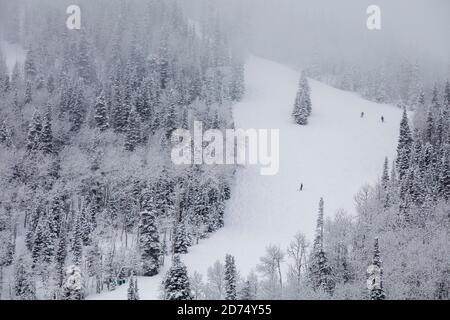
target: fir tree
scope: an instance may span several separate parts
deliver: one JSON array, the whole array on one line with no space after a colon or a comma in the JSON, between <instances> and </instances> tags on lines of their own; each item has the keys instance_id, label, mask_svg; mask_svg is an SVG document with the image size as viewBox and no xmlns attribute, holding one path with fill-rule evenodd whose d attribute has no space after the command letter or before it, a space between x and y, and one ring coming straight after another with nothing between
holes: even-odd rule
<instances>
[{"instance_id":1,"label":"fir tree","mask_svg":"<svg viewBox=\"0 0 450 320\"><path fill-rule=\"evenodd\" d=\"M29 126L27 137L27 149L29 152L33 151L38 150L40 144L42 129L42 121L40 116L37 110L34 114Z\"/></svg>"},{"instance_id":2,"label":"fir tree","mask_svg":"<svg viewBox=\"0 0 450 320\"><path fill-rule=\"evenodd\" d=\"M131 107L128 102L123 102L123 103L120 101L115 104L112 115L113 117L114 128L116 132L123 133L127 132L128 122L129 116L131 111Z\"/></svg>"},{"instance_id":3,"label":"fir tree","mask_svg":"<svg viewBox=\"0 0 450 320\"><path fill-rule=\"evenodd\" d=\"M389 164L388 159L386 156L385 159L383 167L383 171L381 179L381 183L383 190L385 190L386 191L389 185Z\"/></svg>"},{"instance_id":4,"label":"fir tree","mask_svg":"<svg viewBox=\"0 0 450 320\"><path fill-rule=\"evenodd\" d=\"M383 288L383 284L382 277L383 276L382 261L381 261L379 248L378 239L375 239L374 248L374 254L373 258L372 263L368 270L369 278L368 277L369 295L371 300L385 300L385 293Z\"/></svg>"},{"instance_id":5,"label":"fir tree","mask_svg":"<svg viewBox=\"0 0 450 320\"><path fill-rule=\"evenodd\" d=\"M162 90L166 89L169 79L169 56L168 51L167 34L163 31L165 34L162 36L158 54L158 67L160 82L160 86Z\"/></svg>"},{"instance_id":6,"label":"fir tree","mask_svg":"<svg viewBox=\"0 0 450 320\"><path fill-rule=\"evenodd\" d=\"M308 118L311 114L312 110L310 95L310 91L308 83L306 76L302 73L296 98L294 105L294 109L292 114L296 123L300 125L306 125L308 122Z\"/></svg>"},{"instance_id":7,"label":"fir tree","mask_svg":"<svg viewBox=\"0 0 450 320\"><path fill-rule=\"evenodd\" d=\"M32 90L32 84L29 80L28 82L27 80L25 88L25 92L24 103L25 105L31 103L33 99Z\"/></svg>"},{"instance_id":8,"label":"fir tree","mask_svg":"<svg viewBox=\"0 0 450 320\"><path fill-rule=\"evenodd\" d=\"M94 119L95 117L96 126L101 130L99 131L104 131L108 129L109 127L108 111L104 93L103 90L97 98L95 105L95 112Z\"/></svg>"},{"instance_id":9,"label":"fir tree","mask_svg":"<svg viewBox=\"0 0 450 320\"><path fill-rule=\"evenodd\" d=\"M171 91L169 95L166 99L167 107L167 111L166 116L164 120L164 124L165 136L168 141L170 141L172 132L177 129L177 122L178 116L176 112L176 107L174 99L174 95L175 95L174 91Z\"/></svg>"},{"instance_id":10,"label":"fir tree","mask_svg":"<svg viewBox=\"0 0 450 320\"><path fill-rule=\"evenodd\" d=\"M47 111L45 115L44 122L40 139L40 148L43 152L45 154L52 154L54 153L53 146L53 140L52 125L51 110L51 106L47 106Z\"/></svg>"},{"instance_id":11,"label":"fir tree","mask_svg":"<svg viewBox=\"0 0 450 320\"><path fill-rule=\"evenodd\" d=\"M23 256L20 256L16 262L14 268L14 277L13 294L15 299L22 300L36 300L36 289L32 274L31 273L27 266L27 264Z\"/></svg>"},{"instance_id":12,"label":"fir tree","mask_svg":"<svg viewBox=\"0 0 450 320\"><path fill-rule=\"evenodd\" d=\"M81 213L78 213L75 221L75 225L73 233L73 242L72 247L73 259L73 263L77 266L81 266L83 253L83 243L82 226L82 222Z\"/></svg>"},{"instance_id":13,"label":"fir tree","mask_svg":"<svg viewBox=\"0 0 450 320\"><path fill-rule=\"evenodd\" d=\"M228 300L236 300L236 287L237 275L235 261L234 257L231 255L227 254L225 260L225 270L224 274L225 286L225 299Z\"/></svg>"},{"instance_id":14,"label":"fir tree","mask_svg":"<svg viewBox=\"0 0 450 320\"><path fill-rule=\"evenodd\" d=\"M173 253L176 254L183 254L188 253L189 242L188 235L186 231L186 227L184 222L182 221L181 221L177 223L175 230L174 240L173 247Z\"/></svg>"},{"instance_id":15,"label":"fir tree","mask_svg":"<svg viewBox=\"0 0 450 320\"><path fill-rule=\"evenodd\" d=\"M32 256L34 265L41 261L48 263L52 261L52 257L54 256L55 252L54 244L51 237L49 227L47 216L43 216L39 222L36 229L32 251Z\"/></svg>"},{"instance_id":16,"label":"fir tree","mask_svg":"<svg viewBox=\"0 0 450 320\"><path fill-rule=\"evenodd\" d=\"M159 271L160 264L159 260L161 253L161 247L159 238L159 234L156 223L156 209L152 199L148 199L146 206L147 209L141 212L139 224L139 244L143 274L146 276L155 276Z\"/></svg>"},{"instance_id":17,"label":"fir tree","mask_svg":"<svg viewBox=\"0 0 450 320\"><path fill-rule=\"evenodd\" d=\"M400 125L400 131L398 144L397 149L397 157L396 162L398 173L399 179L401 180L407 171L409 167L410 161L410 157L412 150L412 144L413 142L411 132L409 125L407 112L405 107L403 113L402 119Z\"/></svg>"},{"instance_id":18,"label":"fir tree","mask_svg":"<svg viewBox=\"0 0 450 320\"><path fill-rule=\"evenodd\" d=\"M82 84L78 84L76 88L71 91L71 96L69 102L69 120L72 125L70 131L74 132L78 132L81 128L84 122L86 114L86 103L81 85Z\"/></svg>"},{"instance_id":19,"label":"fir tree","mask_svg":"<svg viewBox=\"0 0 450 320\"><path fill-rule=\"evenodd\" d=\"M334 290L335 283L332 275L332 271L330 266L325 251L324 253L323 238L324 216L324 202L321 197L319 204L319 212L318 216L316 229L316 233L313 245L313 249L311 253L309 265L309 279L310 283L314 290L322 290L328 294L332 294Z\"/></svg>"},{"instance_id":20,"label":"fir tree","mask_svg":"<svg viewBox=\"0 0 450 320\"><path fill-rule=\"evenodd\" d=\"M192 294L190 288L190 284L186 266L182 263L178 255L174 255L171 267L167 273L163 282L163 294L164 300L193 300Z\"/></svg>"},{"instance_id":21,"label":"fir tree","mask_svg":"<svg viewBox=\"0 0 450 320\"><path fill-rule=\"evenodd\" d=\"M56 252L56 279L58 287L62 287L62 286L64 282L65 274L65 266L67 254L67 233L63 231L60 235Z\"/></svg>"}]
</instances>

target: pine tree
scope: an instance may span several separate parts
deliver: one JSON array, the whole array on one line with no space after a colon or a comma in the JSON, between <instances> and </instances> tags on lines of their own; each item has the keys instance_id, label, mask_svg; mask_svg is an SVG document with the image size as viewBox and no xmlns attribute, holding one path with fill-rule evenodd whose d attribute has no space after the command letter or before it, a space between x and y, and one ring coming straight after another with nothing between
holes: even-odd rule
<instances>
[{"instance_id":1,"label":"pine tree","mask_svg":"<svg viewBox=\"0 0 450 320\"><path fill-rule=\"evenodd\" d=\"M32 90L32 85L31 81L27 81L26 84L25 88L25 92L24 103L25 105L31 103L33 99Z\"/></svg>"},{"instance_id":2,"label":"pine tree","mask_svg":"<svg viewBox=\"0 0 450 320\"><path fill-rule=\"evenodd\" d=\"M20 256L16 262L14 268L14 276L13 295L15 299L22 300L36 300L36 289L32 274L31 273L27 266L28 265L25 260L23 256Z\"/></svg>"},{"instance_id":3,"label":"pine tree","mask_svg":"<svg viewBox=\"0 0 450 320\"><path fill-rule=\"evenodd\" d=\"M168 51L167 34L163 31L165 34L162 35L160 46L158 52L158 67L160 82L160 86L162 90L166 89L169 79L169 55Z\"/></svg>"},{"instance_id":4,"label":"pine tree","mask_svg":"<svg viewBox=\"0 0 450 320\"><path fill-rule=\"evenodd\" d=\"M381 183L383 190L385 190L386 191L389 185L389 164L388 159L389 158L385 157L385 161L383 167L383 171L381 179Z\"/></svg>"},{"instance_id":5,"label":"pine tree","mask_svg":"<svg viewBox=\"0 0 450 320\"><path fill-rule=\"evenodd\" d=\"M292 115L296 123L300 125L306 125L308 122L308 118L312 112L312 106L310 96L310 91L307 78L304 73L302 73L296 98L294 105L294 109Z\"/></svg>"},{"instance_id":6,"label":"pine tree","mask_svg":"<svg viewBox=\"0 0 450 320\"><path fill-rule=\"evenodd\" d=\"M137 113L133 110L132 110L129 115L126 131L125 148L126 150L131 152L135 150L136 146L141 142L141 140L140 121L138 117L139 117Z\"/></svg>"},{"instance_id":7,"label":"pine tree","mask_svg":"<svg viewBox=\"0 0 450 320\"><path fill-rule=\"evenodd\" d=\"M101 130L99 131L104 131L108 129L109 128L109 124L108 111L104 93L103 90L97 98L95 105L95 112L94 119L95 117L96 126Z\"/></svg>"},{"instance_id":8,"label":"pine tree","mask_svg":"<svg viewBox=\"0 0 450 320\"><path fill-rule=\"evenodd\" d=\"M175 95L175 91L171 90L169 95L166 97L165 101L167 104L167 112L164 120L164 124L165 136L168 141L170 141L172 132L177 129L177 125L178 115L176 111L176 107L174 99Z\"/></svg>"},{"instance_id":9,"label":"pine tree","mask_svg":"<svg viewBox=\"0 0 450 320\"><path fill-rule=\"evenodd\" d=\"M405 107L403 113L402 119L400 125L400 132L398 144L397 149L397 157L396 162L399 179L401 180L407 171L409 167L410 161L410 157L412 150L412 145L413 141L409 125L407 112Z\"/></svg>"},{"instance_id":10,"label":"pine tree","mask_svg":"<svg viewBox=\"0 0 450 320\"><path fill-rule=\"evenodd\" d=\"M40 142L41 138L42 128L42 121L40 116L37 110L34 114L29 126L27 137L27 149L29 152L34 151L39 149Z\"/></svg>"},{"instance_id":11,"label":"pine tree","mask_svg":"<svg viewBox=\"0 0 450 320\"><path fill-rule=\"evenodd\" d=\"M81 213L77 213L77 216L75 221L75 225L73 233L73 242L72 247L73 259L73 263L77 266L81 266L82 262L83 252L83 244L82 225Z\"/></svg>"},{"instance_id":12,"label":"pine tree","mask_svg":"<svg viewBox=\"0 0 450 320\"><path fill-rule=\"evenodd\" d=\"M69 102L69 120L72 125L70 131L74 132L78 132L81 128L84 122L86 114L86 103L81 84L78 84L76 88L71 91L71 96Z\"/></svg>"},{"instance_id":13,"label":"pine tree","mask_svg":"<svg viewBox=\"0 0 450 320\"><path fill-rule=\"evenodd\" d=\"M63 283L64 283L65 271L65 266L67 254L67 234L64 230L60 235L56 252L56 279L58 287L62 287Z\"/></svg>"},{"instance_id":14,"label":"pine tree","mask_svg":"<svg viewBox=\"0 0 450 320\"><path fill-rule=\"evenodd\" d=\"M65 207L64 209L65 204L64 200L62 196L58 196L52 201L50 209L48 213L48 220L50 237L54 243L55 243L58 238L59 238L61 229L61 224L64 214Z\"/></svg>"},{"instance_id":15,"label":"pine tree","mask_svg":"<svg viewBox=\"0 0 450 320\"><path fill-rule=\"evenodd\" d=\"M139 245L143 275L148 276L155 276L159 271L160 264L159 260L161 253L161 246L159 238L159 234L156 223L156 209L152 198L147 200L146 209L140 213L139 230Z\"/></svg>"},{"instance_id":16,"label":"pine tree","mask_svg":"<svg viewBox=\"0 0 450 320\"><path fill-rule=\"evenodd\" d=\"M35 235L34 240L32 251L32 256L34 265L41 261L48 263L51 262L55 253L54 243L53 242L50 233L49 225L47 216L43 216L39 222L35 231Z\"/></svg>"},{"instance_id":17,"label":"pine tree","mask_svg":"<svg viewBox=\"0 0 450 320\"><path fill-rule=\"evenodd\" d=\"M310 258L308 272L309 270L309 280L311 285L314 290L322 290L328 294L332 294L334 290L335 282L332 275L332 271L330 266L325 251L324 253L323 238L324 216L324 202L321 197L319 204L319 213L317 221L316 233Z\"/></svg>"},{"instance_id":18,"label":"pine tree","mask_svg":"<svg viewBox=\"0 0 450 320\"><path fill-rule=\"evenodd\" d=\"M224 274L225 286L225 299L228 300L236 300L236 281L237 275L235 261L234 257L231 255L227 254L225 260L225 270Z\"/></svg>"},{"instance_id":19,"label":"pine tree","mask_svg":"<svg viewBox=\"0 0 450 320\"><path fill-rule=\"evenodd\" d=\"M181 221L177 223L175 230L174 240L173 247L173 253L176 254L183 254L188 253L189 241L188 235L186 231L186 227L184 222L182 221Z\"/></svg>"},{"instance_id":20,"label":"pine tree","mask_svg":"<svg viewBox=\"0 0 450 320\"><path fill-rule=\"evenodd\" d=\"M186 266L182 263L178 255L174 255L172 265L167 273L163 282L163 292L164 300L192 300L193 298L190 288L190 284Z\"/></svg>"},{"instance_id":21,"label":"pine tree","mask_svg":"<svg viewBox=\"0 0 450 320\"><path fill-rule=\"evenodd\" d=\"M45 115L44 122L40 139L40 148L43 152L45 154L52 154L54 153L53 146L53 140L52 125L51 110L51 106L47 106L47 111Z\"/></svg>"},{"instance_id":22,"label":"pine tree","mask_svg":"<svg viewBox=\"0 0 450 320\"><path fill-rule=\"evenodd\" d=\"M131 107L129 103L125 101L125 102L118 101L115 105L113 109L113 114L112 114L115 132L124 133L127 131L128 123L129 116L132 108Z\"/></svg>"},{"instance_id":23,"label":"pine tree","mask_svg":"<svg viewBox=\"0 0 450 320\"><path fill-rule=\"evenodd\" d=\"M371 300L385 300L385 293L383 288L383 284L382 277L383 276L382 261L381 262L379 247L378 240L376 237L374 245L374 254L372 264L368 269L368 281L369 295Z\"/></svg>"}]
</instances>

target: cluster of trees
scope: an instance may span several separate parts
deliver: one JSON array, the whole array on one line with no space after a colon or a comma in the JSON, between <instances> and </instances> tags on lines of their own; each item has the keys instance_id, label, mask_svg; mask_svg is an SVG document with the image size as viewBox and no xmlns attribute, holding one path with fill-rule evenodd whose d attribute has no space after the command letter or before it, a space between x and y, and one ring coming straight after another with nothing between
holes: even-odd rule
<instances>
[{"instance_id":1,"label":"cluster of trees","mask_svg":"<svg viewBox=\"0 0 450 320\"><path fill-rule=\"evenodd\" d=\"M294 109L292 113L295 122L300 125L307 125L308 119L312 112L312 104L310 96L310 88L308 83L308 79L306 77L304 72L302 72L296 97L294 105Z\"/></svg>"},{"instance_id":2,"label":"cluster of trees","mask_svg":"<svg viewBox=\"0 0 450 320\"><path fill-rule=\"evenodd\" d=\"M171 132L177 128L191 129L194 120L203 121L205 130L210 128L223 129L232 126L230 104L242 98L244 90L242 57L238 51L230 49L219 21L205 27L201 34L184 16L176 1L158 1L132 3L118 1L83 2L82 30L67 30L60 16L66 14L64 4L49 1L22 7L20 2L6 6L12 21L17 17L22 25L34 25L17 34L14 23L4 31L8 38L19 42L27 51L25 64L16 64L11 72L0 58L0 180L3 187L0 202L0 294L2 298L21 299L83 299L88 293L112 290L134 274L150 276L157 274L167 255L186 253L195 242L222 227L225 202L230 196L230 185L234 170L233 166L174 166L170 160ZM68 285L69 277L72 282L82 281L78 292ZM130 297L137 299L137 283L133 280Z\"/></svg>"},{"instance_id":3,"label":"cluster of trees","mask_svg":"<svg viewBox=\"0 0 450 320\"><path fill-rule=\"evenodd\" d=\"M428 101L422 93L421 106L411 120L405 109L401 123L396 159L389 169L389 160L385 159L378 184L364 186L356 196L357 216L351 216L340 209L333 218L324 219L324 201L320 198L316 232L312 246L302 233L297 234L286 250L272 245L267 247L266 254L255 269L247 278L239 276L233 277L238 299L410 299L449 299L450 255L448 240L450 200L449 158L450 142L450 86L448 82L439 89L438 85ZM191 287L195 299L225 299L229 286L224 276L224 267L219 261L209 269L207 282L203 282L201 276L194 274L191 278Z\"/></svg>"},{"instance_id":4,"label":"cluster of trees","mask_svg":"<svg viewBox=\"0 0 450 320\"><path fill-rule=\"evenodd\" d=\"M195 272L190 278L186 267L181 261L179 255L174 255L171 267L167 273L163 282L161 295L164 300L193 300L214 299L237 300L235 299L250 300L252 297L252 291L249 283L241 288L239 281L239 276L237 272L234 256L227 254L225 257L225 265L217 261L214 266L209 268L208 273L208 281L205 285L202 274Z\"/></svg>"}]
</instances>

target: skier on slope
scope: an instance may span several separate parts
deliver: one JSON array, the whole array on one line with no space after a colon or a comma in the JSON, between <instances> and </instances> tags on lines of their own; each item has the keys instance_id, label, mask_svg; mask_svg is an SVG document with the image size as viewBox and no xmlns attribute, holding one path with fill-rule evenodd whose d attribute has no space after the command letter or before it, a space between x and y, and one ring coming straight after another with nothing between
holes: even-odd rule
<instances>
[{"instance_id":1,"label":"skier on slope","mask_svg":"<svg viewBox=\"0 0 450 320\"><path fill-rule=\"evenodd\" d=\"M383 124L385 121L384 116L381 116L381 120Z\"/></svg>"},{"instance_id":2,"label":"skier on slope","mask_svg":"<svg viewBox=\"0 0 450 320\"><path fill-rule=\"evenodd\" d=\"M301 183L300 186L299 191L302 191L303 189L303 183Z\"/></svg>"},{"instance_id":3,"label":"skier on slope","mask_svg":"<svg viewBox=\"0 0 450 320\"><path fill-rule=\"evenodd\" d=\"M365 114L364 112L361 112L361 118L364 118Z\"/></svg>"}]
</instances>

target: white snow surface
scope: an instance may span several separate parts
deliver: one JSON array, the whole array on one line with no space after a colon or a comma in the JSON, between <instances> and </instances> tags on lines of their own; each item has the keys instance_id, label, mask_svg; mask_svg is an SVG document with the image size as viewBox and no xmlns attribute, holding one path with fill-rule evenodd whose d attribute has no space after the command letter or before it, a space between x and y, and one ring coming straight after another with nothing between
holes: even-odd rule
<instances>
[{"instance_id":1,"label":"white snow surface","mask_svg":"<svg viewBox=\"0 0 450 320\"><path fill-rule=\"evenodd\" d=\"M385 156L393 159L398 138L401 110L390 105L378 104L364 100L355 94L336 89L314 80L310 80L313 111L307 126L295 125L291 116L300 74L290 68L252 55L246 65L246 93L244 99L233 107L236 128L280 129L280 169L278 174L273 176L261 176L258 165L238 169L231 198L227 204L224 227L197 245L190 248L190 252L183 259L191 274L195 271L202 273L206 281L206 270L218 259L223 261L226 253L234 255L238 269L242 276L246 276L258 263L260 257L264 255L266 246L270 244L279 245L284 251L297 231L303 232L311 241L314 234L319 199L323 196L325 203L325 217L333 216L338 209L343 209L351 214L355 213L354 196L365 183L373 183L380 177ZM167 262L160 275L150 278L138 277L141 299L158 299L158 289L168 266ZM87 297L91 299L126 299L127 284L114 291ZM304 186L303 192L298 191L301 182ZM361 112L365 112L365 118L360 117ZM381 115L386 119L382 124Z\"/></svg>"}]
</instances>

